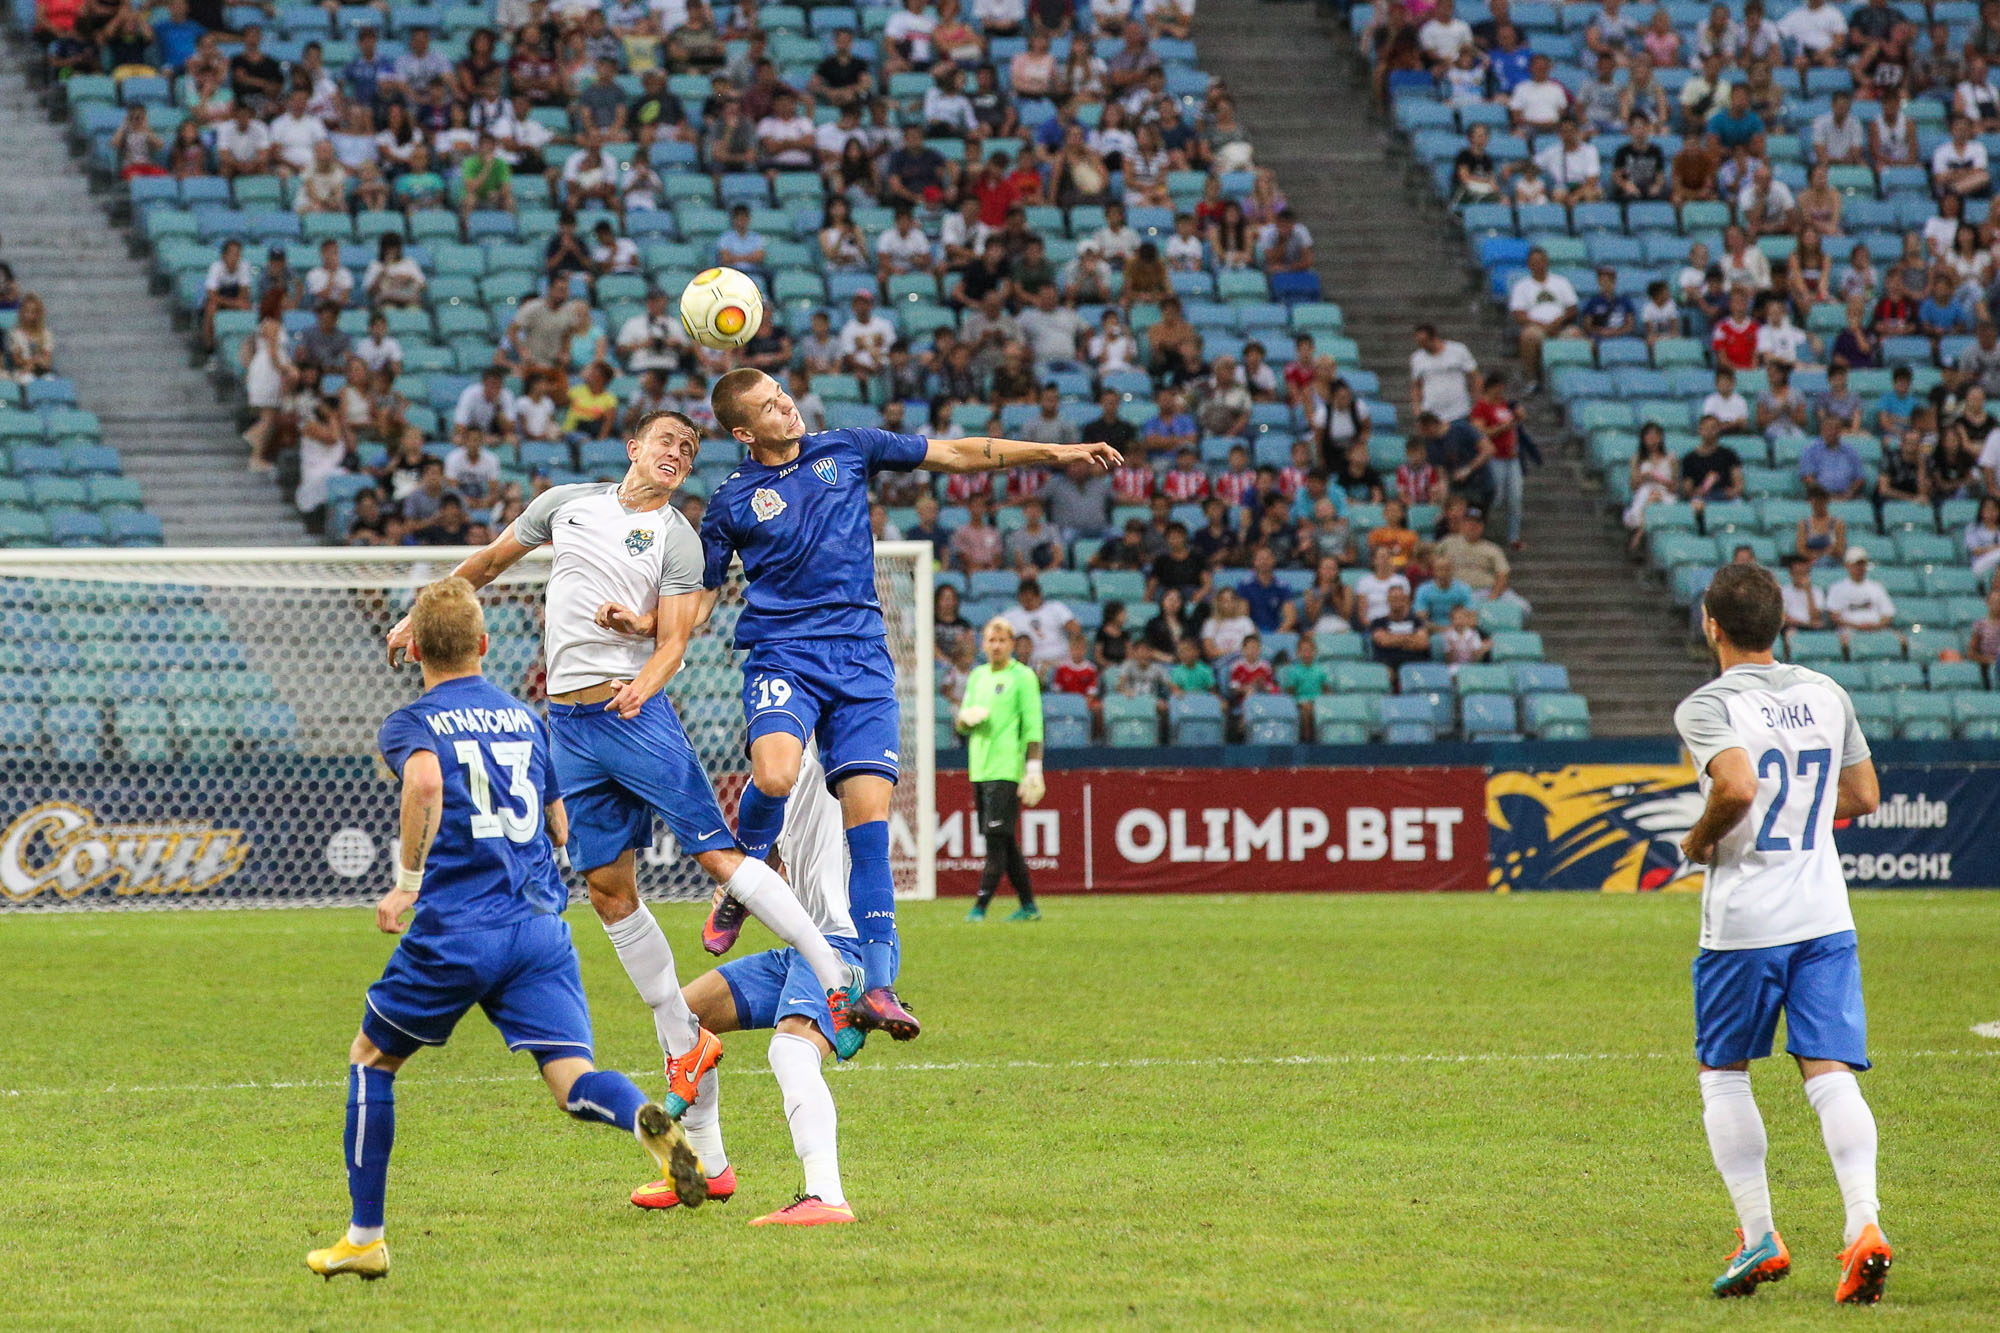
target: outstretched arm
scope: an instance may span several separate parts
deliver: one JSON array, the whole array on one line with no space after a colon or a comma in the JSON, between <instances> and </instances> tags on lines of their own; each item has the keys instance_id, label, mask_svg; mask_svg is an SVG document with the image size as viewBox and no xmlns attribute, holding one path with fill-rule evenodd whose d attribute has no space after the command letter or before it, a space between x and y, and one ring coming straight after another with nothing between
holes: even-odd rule
<instances>
[{"instance_id":1,"label":"outstretched arm","mask_svg":"<svg viewBox=\"0 0 2000 1333\"><path fill-rule=\"evenodd\" d=\"M516 535L516 524L511 524L490 543L462 561L452 572L453 576L466 578L475 589L486 586L535 548L522 542ZM399 667L408 652L411 641L410 621L407 615L392 628L387 640L388 661L392 667Z\"/></svg>"},{"instance_id":2,"label":"outstretched arm","mask_svg":"<svg viewBox=\"0 0 2000 1333\"><path fill-rule=\"evenodd\" d=\"M1075 461L1087 461L1095 467L1109 470L1123 464L1123 458L1119 451L1101 442L1066 445L1013 440L982 436L930 441L921 468L932 472L969 473L1045 464L1063 465Z\"/></svg>"}]
</instances>

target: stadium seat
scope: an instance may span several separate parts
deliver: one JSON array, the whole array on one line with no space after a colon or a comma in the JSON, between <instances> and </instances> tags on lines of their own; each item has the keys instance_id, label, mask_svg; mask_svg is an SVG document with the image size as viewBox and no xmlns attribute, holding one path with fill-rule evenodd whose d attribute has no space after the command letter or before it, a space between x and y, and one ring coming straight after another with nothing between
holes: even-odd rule
<instances>
[{"instance_id":1,"label":"stadium seat","mask_svg":"<svg viewBox=\"0 0 2000 1333\"><path fill-rule=\"evenodd\" d=\"M1571 693L1539 693L1526 696L1523 705L1526 730L1529 735L1545 740L1573 740L1588 739L1590 735L1589 705L1582 695Z\"/></svg>"},{"instance_id":2,"label":"stadium seat","mask_svg":"<svg viewBox=\"0 0 2000 1333\"><path fill-rule=\"evenodd\" d=\"M1297 700L1286 694L1259 694L1246 699L1243 708L1245 738L1248 743L1267 745L1291 745L1299 742L1300 712Z\"/></svg>"},{"instance_id":3,"label":"stadium seat","mask_svg":"<svg viewBox=\"0 0 2000 1333\"><path fill-rule=\"evenodd\" d=\"M1461 696L1462 728L1467 739L1475 742L1499 740L1518 739L1515 701L1512 694L1467 693Z\"/></svg>"},{"instance_id":4,"label":"stadium seat","mask_svg":"<svg viewBox=\"0 0 2000 1333\"><path fill-rule=\"evenodd\" d=\"M1220 701L1213 695L1185 693L1173 696L1169 703L1168 716L1170 743L1179 746L1217 747L1224 743L1224 717Z\"/></svg>"},{"instance_id":5,"label":"stadium seat","mask_svg":"<svg viewBox=\"0 0 2000 1333\"><path fill-rule=\"evenodd\" d=\"M1316 697L1311 702L1314 724L1314 738L1318 744L1363 744L1380 726L1379 706L1382 696L1371 694L1329 694Z\"/></svg>"},{"instance_id":6,"label":"stadium seat","mask_svg":"<svg viewBox=\"0 0 2000 1333\"><path fill-rule=\"evenodd\" d=\"M1139 748L1150 747L1159 743L1159 717L1157 701L1150 696L1132 696L1113 692L1105 695L1101 706L1108 745L1118 748Z\"/></svg>"},{"instance_id":7,"label":"stadium seat","mask_svg":"<svg viewBox=\"0 0 2000 1333\"><path fill-rule=\"evenodd\" d=\"M1082 748L1091 744L1091 722L1088 701L1079 695L1049 692L1043 694L1044 732L1045 744L1052 749Z\"/></svg>"}]
</instances>

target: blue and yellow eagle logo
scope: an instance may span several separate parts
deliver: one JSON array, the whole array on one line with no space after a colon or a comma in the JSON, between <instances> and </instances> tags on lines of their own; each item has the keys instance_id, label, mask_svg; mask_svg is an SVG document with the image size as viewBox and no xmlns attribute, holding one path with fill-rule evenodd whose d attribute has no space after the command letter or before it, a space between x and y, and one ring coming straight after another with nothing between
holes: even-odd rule
<instances>
[{"instance_id":1,"label":"blue and yellow eagle logo","mask_svg":"<svg viewBox=\"0 0 2000 1333\"><path fill-rule=\"evenodd\" d=\"M624 544L630 555L636 557L641 555L650 548L654 541L656 534L654 529L632 529L627 535Z\"/></svg>"},{"instance_id":2,"label":"blue and yellow eagle logo","mask_svg":"<svg viewBox=\"0 0 2000 1333\"><path fill-rule=\"evenodd\" d=\"M1588 764L1541 772L1495 771L1487 785L1490 847L1489 886L1497 891L1520 889L1595 889L1611 893L1700 889L1702 869L1683 860L1678 844L1701 814L1703 799L1690 765Z\"/></svg>"}]
</instances>

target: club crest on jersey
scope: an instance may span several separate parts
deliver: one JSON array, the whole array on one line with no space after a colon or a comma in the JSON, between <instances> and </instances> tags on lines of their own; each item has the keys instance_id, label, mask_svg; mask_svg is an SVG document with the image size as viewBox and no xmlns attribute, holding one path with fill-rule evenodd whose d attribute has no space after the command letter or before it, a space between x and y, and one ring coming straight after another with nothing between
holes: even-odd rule
<instances>
[{"instance_id":1,"label":"club crest on jersey","mask_svg":"<svg viewBox=\"0 0 2000 1333\"><path fill-rule=\"evenodd\" d=\"M783 513L787 506L783 498L776 492L768 488L757 488L750 499L753 513L759 522L766 522Z\"/></svg>"},{"instance_id":2,"label":"club crest on jersey","mask_svg":"<svg viewBox=\"0 0 2000 1333\"><path fill-rule=\"evenodd\" d=\"M832 458L825 457L814 460L811 466L813 473L824 483L831 486L836 484L838 477L838 468L837 461Z\"/></svg>"},{"instance_id":3,"label":"club crest on jersey","mask_svg":"<svg viewBox=\"0 0 2000 1333\"><path fill-rule=\"evenodd\" d=\"M653 544L656 534L653 529L634 529L629 532L624 543L629 554L635 557L640 556Z\"/></svg>"}]
</instances>

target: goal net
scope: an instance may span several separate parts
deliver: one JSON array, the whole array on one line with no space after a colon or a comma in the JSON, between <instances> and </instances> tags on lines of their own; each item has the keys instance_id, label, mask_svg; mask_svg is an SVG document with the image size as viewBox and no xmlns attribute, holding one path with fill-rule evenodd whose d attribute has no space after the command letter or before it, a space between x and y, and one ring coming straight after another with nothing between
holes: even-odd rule
<instances>
[{"instance_id":1,"label":"goal net","mask_svg":"<svg viewBox=\"0 0 2000 1333\"><path fill-rule=\"evenodd\" d=\"M391 885L397 825L397 787L373 746L382 719L422 691L416 667L389 668L383 639L423 584L447 574L467 552L453 549L348 549L0 550L0 752L9 778L0 792L0 909L336 904L372 901ZM932 720L931 550L926 543L880 543L875 567L901 699L903 776L892 803L891 850L899 897L934 897L935 735ZM684 670L667 688L731 818L746 778L739 655L729 647L743 592L735 570L709 627L692 644ZM491 644L484 671L495 684L535 704L543 701L539 626L547 553L536 552L481 593ZM656 820L654 843L638 857L641 891L652 899L706 898L710 882Z\"/></svg>"}]
</instances>

